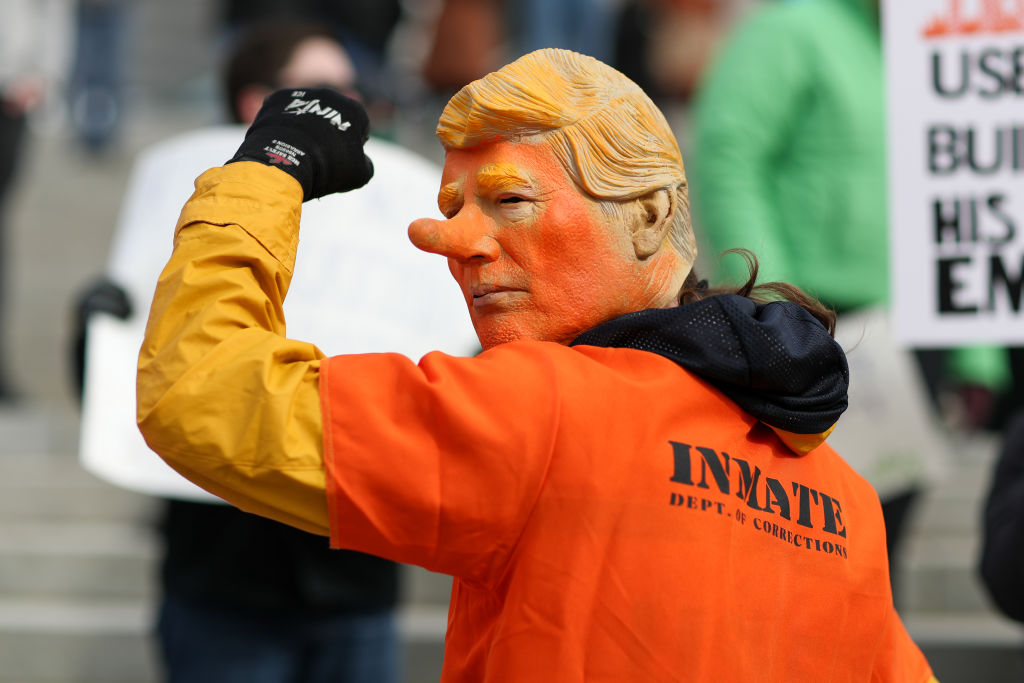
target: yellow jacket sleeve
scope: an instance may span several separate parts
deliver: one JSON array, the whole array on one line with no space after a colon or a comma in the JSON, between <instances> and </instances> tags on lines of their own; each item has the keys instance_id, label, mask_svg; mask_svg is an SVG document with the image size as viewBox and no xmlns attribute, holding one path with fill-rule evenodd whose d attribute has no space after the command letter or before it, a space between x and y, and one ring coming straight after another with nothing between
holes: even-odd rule
<instances>
[{"instance_id":1,"label":"yellow jacket sleeve","mask_svg":"<svg viewBox=\"0 0 1024 683\"><path fill-rule=\"evenodd\" d=\"M290 282L296 251L302 194L299 184L282 171L252 162L241 162L208 171L196 181L196 191L183 210L176 229L173 255L159 278L139 360L137 384L137 422L149 446L183 476L238 507L318 534L328 534L318 376L323 353L313 345L286 339L282 304Z\"/></svg>"}]
</instances>

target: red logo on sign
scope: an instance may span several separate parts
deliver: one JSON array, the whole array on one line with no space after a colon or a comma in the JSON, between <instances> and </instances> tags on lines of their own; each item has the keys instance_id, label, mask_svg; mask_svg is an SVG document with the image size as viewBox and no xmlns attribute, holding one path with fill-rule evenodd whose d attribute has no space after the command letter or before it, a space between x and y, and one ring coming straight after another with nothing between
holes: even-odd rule
<instances>
[{"instance_id":1,"label":"red logo on sign","mask_svg":"<svg viewBox=\"0 0 1024 683\"><path fill-rule=\"evenodd\" d=\"M948 0L949 5L946 12L935 17L924 27L923 34L926 38L933 38L958 35L1000 34L1024 31L1024 0L977 0L974 13L967 11L963 0Z\"/></svg>"}]
</instances>

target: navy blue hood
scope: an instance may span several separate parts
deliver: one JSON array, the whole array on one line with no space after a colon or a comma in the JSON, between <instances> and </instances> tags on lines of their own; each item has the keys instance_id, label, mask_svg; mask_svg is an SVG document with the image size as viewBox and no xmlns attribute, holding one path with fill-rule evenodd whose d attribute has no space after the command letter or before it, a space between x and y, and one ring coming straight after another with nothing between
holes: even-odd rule
<instances>
[{"instance_id":1,"label":"navy blue hood","mask_svg":"<svg viewBox=\"0 0 1024 683\"><path fill-rule=\"evenodd\" d=\"M827 434L847 406L849 375L846 354L821 323L801 306L784 300L762 304L738 295L721 294L674 308L645 310L618 317L580 335L570 344L639 349L662 355L709 382L751 415L775 429L802 435Z\"/></svg>"}]
</instances>

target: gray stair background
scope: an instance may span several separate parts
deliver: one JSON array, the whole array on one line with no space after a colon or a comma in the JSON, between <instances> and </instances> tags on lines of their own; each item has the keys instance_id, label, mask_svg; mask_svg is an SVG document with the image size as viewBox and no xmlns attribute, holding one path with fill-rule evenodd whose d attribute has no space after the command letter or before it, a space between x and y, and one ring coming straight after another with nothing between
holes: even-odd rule
<instances>
[{"instance_id":1,"label":"gray stair background","mask_svg":"<svg viewBox=\"0 0 1024 683\"><path fill-rule=\"evenodd\" d=\"M155 594L155 564L160 550L151 528L154 500L103 483L80 469L76 461L78 414L67 363L74 293L103 269L133 153L150 142L214 120L218 109L212 98L216 38L209 26L213 3L206 0L136 0L127 128L119 148L100 158L80 152L59 122L36 134L9 221L7 325L15 375L27 398L18 409L0 409L0 683L149 683L160 679L151 637ZM1008 683L1024 680L1021 627L995 614L979 586L975 571L981 503L995 450L991 439L970 439L958 444L948 477L929 493L912 521L902 565L902 612L908 629L930 658L942 683ZM407 682L437 681L450 580L419 570L408 570L401 616ZM410 139L429 139L429 133L417 130Z\"/></svg>"},{"instance_id":2,"label":"gray stair background","mask_svg":"<svg viewBox=\"0 0 1024 683\"><path fill-rule=\"evenodd\" d=\"M29 452L20 446L14 451L0 453L0 681L5 683L140 682L159 681L157 660L151 633L155 607L155 569L160 549L152 531L154 499L109 486L81 470L72 456ZM410 567L405 577L404 600L399 622L404 641L406 682L437 681L440 669L449 579Z\"/></svg>"}]
</instances>

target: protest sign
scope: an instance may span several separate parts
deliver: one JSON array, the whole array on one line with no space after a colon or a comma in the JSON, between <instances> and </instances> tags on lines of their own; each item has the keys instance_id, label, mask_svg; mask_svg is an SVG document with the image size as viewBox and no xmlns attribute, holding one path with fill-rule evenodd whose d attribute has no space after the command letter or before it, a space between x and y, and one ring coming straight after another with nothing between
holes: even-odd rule
<instances>
[{"instance_id":1,"label":"protest sign","mask_svg":"<svg viewBox=\"0 0 1024 683\"><path fill-rule=\"evenodd\" d=\"M1016 345L1024 342L1024 107L1024 2L1015 0L887 0L882 3L887 84L893 336L902 344L922 347L985 343Z\"/></svg>"}]
</instances>

